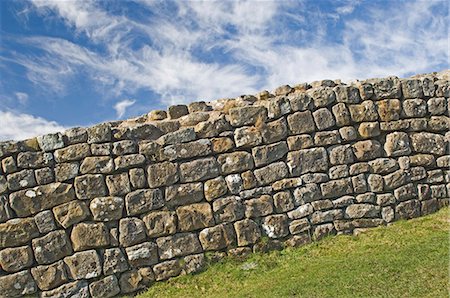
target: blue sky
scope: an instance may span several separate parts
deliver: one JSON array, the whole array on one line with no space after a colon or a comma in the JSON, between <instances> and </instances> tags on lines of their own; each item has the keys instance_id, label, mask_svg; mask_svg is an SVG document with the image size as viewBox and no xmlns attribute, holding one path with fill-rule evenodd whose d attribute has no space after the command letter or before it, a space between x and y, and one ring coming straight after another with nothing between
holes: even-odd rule
<instances>
[{"instance_id":1,"label":"blue sky","mask_svg":"<svg viewBox=\"0 0 450 298\"><path fill-rule=\"evenodd\" d=\"M140 115L154 109L164 109L171 104L238 96L273 89L282 84L294 84L328 78L348 80L395 75L402 77L449 68L449 5L447 0L371 1L322 0L316 1L155 1L151 0L107 1L1 0L0 57L0 140L22 139L75 126L86 126L105 121L123 119Z\"/></svg>"}]
</instances>

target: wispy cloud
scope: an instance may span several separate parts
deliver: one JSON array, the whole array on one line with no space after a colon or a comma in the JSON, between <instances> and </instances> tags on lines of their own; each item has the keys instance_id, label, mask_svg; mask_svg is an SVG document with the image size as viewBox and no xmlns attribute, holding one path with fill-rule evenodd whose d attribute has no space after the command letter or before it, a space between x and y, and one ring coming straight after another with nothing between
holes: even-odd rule
<instances>
[{"instance_id":1,"label":"wispy cloud","mask_svg":"<svg viewBox=\"0 0 450 298\"><path fill-rule=\"evenodd\" d=\"M53 121L49 121L45 119L39 117L35 117L31 115L23 113L16 113L9 111L0 111L0 140L20 140L32 137L39 135L61 131L62 131L66 128Z\"/></svg>"},{"instance_id":2,"label":"wispy cloud","mask_svg":"<svg viewBox=\"0 0 450 298\"><path fill-rule=\"evenodd\" d=\"M116 110L117 117L120 118L125 114L127 108L135 104L136 100L126 99L119 102L114 105L114 109Z\"/></svg>"},{"instance_id":3,"label":"wispy cloud","mask_svg":"<svg viewBox=\"0 0 450 298\"><path fill-rule=\"evenodd\" d=\"M29 95L27 93L23 92L15 92L14 94L17 100L19 105L26 105L28 101Z\"/></svg>"}]
</instances>

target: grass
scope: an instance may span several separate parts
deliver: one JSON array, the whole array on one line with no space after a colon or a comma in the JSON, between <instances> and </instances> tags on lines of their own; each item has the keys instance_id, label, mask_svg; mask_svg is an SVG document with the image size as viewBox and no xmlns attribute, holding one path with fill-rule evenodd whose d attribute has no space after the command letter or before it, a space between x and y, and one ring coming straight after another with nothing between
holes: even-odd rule
<instances>
[{"instance_id":1,"label":"grass","mask_svg":"<svg viewBox=\"0 0 450 298\"><path fill-rule=\"evenodd\" d=\"M253 255L243 263L229 258L220 263L213 264L205 271L199 274L178 277L165 282L158 283L137 297L143 298L150 297L368 297L449 297L449 236L450 208L445 208L434 214L413 220L397 222L389 226L372 229L358 236L341 236L333 237L296 249L287 249L280 252ZM248 267L257 266L249 270L242 269L245 263Z\"/></svg>"}]
</instances>

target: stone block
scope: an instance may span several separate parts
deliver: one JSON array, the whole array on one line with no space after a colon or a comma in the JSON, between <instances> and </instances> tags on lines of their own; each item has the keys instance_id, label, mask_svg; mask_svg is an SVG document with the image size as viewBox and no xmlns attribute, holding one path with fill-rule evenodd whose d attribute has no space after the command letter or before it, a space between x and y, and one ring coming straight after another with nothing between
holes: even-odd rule
<instances>
[{"instance_id":1,"label":"stone block","mask_svg":"<svg viewBox=\"0 0 450 298\"><path fill-rule=\"evenodd\" d=\"M53 213L57 222L65 229L86 219L90 214L88 208L84 202L77 200L75 200L70 202L57 206L53 208Z\"/></svg>"},{"instance_id":2,"label":"stone block","mask_svg":"<svg viewBox=\"0 0 450 298\"><path fill-rule=\"evenodd\" d=\"M234 230L233 225L228 223L229 224L222 224L209 228L202 230L199 234L199 239L201 243L204 250L220 250L225 248L230 247L236 244L236 235Z\"/></svg>"},{"instance_id":3,"label":"stone block","mask_svg":"<svg viewBox=\"0 0 450 298\"><path fill-rule=\"evenodd\" d=\"M69 180L74 178L78 175L79 171L79 165L76 161L72 163L65 163L57 164L54 169L55 173L55 179L57 182L61 182Z\"/></svg>"},{"instance_id":4,"label":"stone block","mask_svg":"<svg viewBox=\"0 0 450 298\"><path fill-rule=\"evenodd\" d=\"M427 105L425 101L419 98L414 98L416 99L408 99L403 101L403 112L406 117L422 117L426 116L427 112Z\"/></svg>"},{"instance_id":5,"label":"stone block","mask_svg":"<svg viewBox=\"0 0 450 298\"><path fill-rule=\"evenodd\" d=\"M277 193L273 195L273 201L276 213L281 213L289 211L293 209L294 207L293 197L290 191L283 191Z\"/></svg>"},{"instance_id":6,"label":"stone block","mask_svg":"<svg viewBox=\"0 0 450 298\"><path fill-rule=\"evenodd\" d=\"M32 246L34 253L35 259L38 264L49 264L59 260L66 256L70 255L72 252L72 246L65 232L61 230L50 232L44 236L39 238L32 239Z\"/></svg>"},{"instance_id":7,"label":"stone block","mask_svg":"<svg viewBox=\"0 0 450 298\"><path fill-rule=\"evenodd\" d=\"M132 189L136 189L145 188L147 185L147 181L146 177L145 172L143 169L139 168L134 168L136 169L130 169L129 172L129 181L131 184Z\"/></svg>"},{"instance_id":8,"label":"stone block","mask_svg":"<svg viewBox=\"0 0 450 298\"><path fill-rule=\"evenodd\" d=\"M147 171L148 185L152 188L171 185L177 183L179 180L178 172L178 168L177 164L169 162L160 163L154 164L148 166Z\"/></svg>"},{"instance_id":9,"label":"stone block","mask_svg":"<svg viewBox=\"0 0 450 298\"><path fill-rule=\"evenodd\" d=\"M238 221L234 223L234 227L236 231L237 238L237 242L238 246L245 246L250 245L255 243L261 238L261 234L260 230L258 226L253 220L249 219L243 219L245 220Z\"/></svg>"},{"instance_id":10,"label":"stone block","mask_svg":"<svg viewBox=\"0 0 450 298\"><path fill-rule=\"evenodd\" d=\"M119 156L114 159L114 163L116 170L122 170L140 166L144 165L145 161L145 156L141 154L129 154L127 155Z\"/></svg>"},{"instance_id":11,"label":"stone block","mask_svg":"<svg viewBox=\"0 0 450 298\"><path fill-rule=\"evenodd\" d=\"M396 99L389 99L385 100L381 100L377 102L378 112L381 121L393 121L398 120L400 119L401 109L401 104L400 100Z\"/></svg>"},{"instance_id":12,"label":"stone block","mask_svg":"<svg viewBox=\"0 0 450 298\"><path fill-rule=\"evenodd\" d=\"M345 179L332 180L328 182L322 183L320 186L323 197L328 198L336 197L345 195L350 194L353 192L351 180L348 178L343 178Z\"/></svg>"},{"instance_id":13,"label":"stone block","mask_svg":"<svg viewBox=\"0 0 450 298\"><path fill-rule=\"evenodd\" d=\"M213 202L213 207L214 217L217 223L227 222L231 222L242 219L244 215L245 210L240 197L234 196L218 199Z\"/></svg>"},{"instance_id":14,"label":"stone block","mask_svg":"<svg viewBox=\"0 0 450 298\"><path fill-rule=\"evenodd\" d=\"M95 156L93 157L86 157L82 162L80 168L80 172L83 174L108 174L113 172L115 168L114 165L113 159L109 157L105 156Z\"/></svg>"},{"instance_id":15,"label":"stone block","mask_svg":"<svg viewBox=\"0 0 450 298\"><path fill-rule=\"evenodd\" d=\"M280 118L280 119L267 123L266 123L261 132L263 139L264 143L268 144L280 141L286 139L286 138L288 134L288 130L287 123L285 118Z\"/></svg>"},{"instance_id":16,"label":"stone block","mask_svg":"<svg viewBox=\"0 0 450 298\"><path fill-rule=\"evenodd\" d=\"M36 225L38 229L41 234L45 234L56 229L55 221L54 220L53 213L49 210L45 210L35 215L34 218Z\"/></svg>"},{"instance_id":17,"label":"stone block","mask_svg":"<svg viewBox=\"0 0 450 298\"><path fill-rule=\"evenodd\" d=\"M14 173L8 175L7 178L8 189L12 191L33 187L37 185L35 178L34 172L35 171L31 170L26 169L28 170L24 170Z\"/></svg>"},{"instance_id":18,"label":"stone block","mask_svg":"<svg viewBox=\"0 0 450 298\"><path fill-rule=\"evenodd\" d=\"M296 176L306 173L315 172L324 172L328 170L328 160L326 150L323 148L314 148L310 149L305 149L297 151L289 152L287 155L287 163L290 169L291 175Z\"/></svg>"},{"instance_id":19,"label":"stone block","mask_svg":"<svg viewBox=\"0 0 450 298\"><path fill-rule=\"evenodd\" d=\"M122 246L126 247L134 245L142 242L146 239L147 235L146 234L146 230L144 222L140 219L136 218L122 218L119 222L119 241Z\"/></svg>"},{"instance_id":20,"label":"stone block","mask_svg":"<svg viewBox=\"0 0 450 298\"><path fill-rule=\"evenodd\" d=\"M250 153L243 151L236 152L223 154L218 156L217 161L219 165L222 174L229 174L241 172L248 170L254 169L254 163L252 155Z\"/></svg>"},{"instance_id":21,"label":"stone block","mask_svg":"<svg viewBox=\"0 0 450 298\"><path fill-rule=\"evenodd\" d=\"M83 159L87 157L91 154L90 146L87 144L83 143L81 144L77 144L68 146L64 148L56 150L54 153L55 160L59 163L69 162L74 161L78 161Z\"/></svg>"},{"instance_id":22,"label":"stone block","mask_svg":"<svg viewBox=\"0 0 450 298\"><path fill-rule=\"evenodd\" d=\"M120 290L117 277L113 275L102 278L102 279L92 282L89 286L90 293L92 298L108 298L117 296L120 292Z\"/></svg>"},{"instance_id":23,"label":"stone block","mask_svg":"<svg viewBox=\"0 0 450 298\"><path fill-rule=\"evenodd\" d=\"M24 244L28 242L35 237L39 236L39 231L37 227L33 218L16 218L0 224L0 248L10 247L14 246L18 246Z\"/></svg>"},{"instance_id":24,"label":"stone block","mask_svg":"<svg viewBox=\"0 0 450 298\"><path fill-rule=\"evenodd\" d=\"M399 169L399 165L397 161L395 159L391 158L378 158L368 162L369 165L372 172L376 174L385 174L390 173Z\"/></svg>"},{"instance_id":25,"label":"stone block","mask_svg":"<svg viewBox=\"0 0 450 298\"><path fill-rule=\"evenodd\" d=\"M122 216L123 211L124 207L124 200L120 197L115 197L109 196L111 197L100 197L93 199L90 203L90 209L94 220L99 221L103 221L107 222L108 221L119 220Z\"/></svg>"},{"instance_id":26,"label":"stone block","mask_svg":"<svg viewBox=\"0 0 450 298\"><path fill-rule=\"evenodd\" d=\"M364 140L366 141L361 141L357 142L352 145L353 151L355 156L358 161L365 161L369 160L374 159L381 156L381 145L378 141L374 140Z\"/></svg>"},{"instance_id":27,"label":"stone block","mask_svg":"<svg viewBox=\"0 0 450 298\"><path fill-rule=\"evenodd\" d=\"M298 150L313 147L314 143L312 138L310 135L304 134L303 135L299 135L293 136L288 137L287 140L288 147L290 151Z\"/></svg>"},{"instance_id":28,"label":"stone block","mask_svg":"<svg viewBox=\"0 0 450 298\"><path fill-rule=\"evenodd\" d=\"M346 207L345 212L345 218L355 219L356 218L375 218L380 217L380 207L378 206L373 205L369 204L353 204Z\"/></svg>"},{"instance_id":29,"label":"stone block","mask_svg":"<svg viewBox=\"0 0 450 298\"><path fill-rule=\"evenodd\" d=\"M332 112L336 120L336 125L340 127L344 126L352 124L351 123L351 118L350 113L347 107L344 103L338 103L332 107Z\"/></svg>"},{"instance_id":30,"label":"stone block","mask_svg":"<svg viewBox=\"0 0 450 298\"><path fill-rule=\"evenodd\" d=\"M254 124L258 121L266 122L267 118L267 108L260 106L248 106L244 107L231 108L229 112L229 120L231 125L235 127Z\"/></svg>"},{"instance_id":31,"label":"stone block","mask_svg":"<svg viewBox=\"0 0 450 298\"><path fill-rule=\"evenodd\" d=\"M147 235L150 237L158 237L163 236L170 235L175 233L177 228L177 220L175 212L171 211L152 211L143 217L143 220L147 229Z\"/></svg>"},{"instance_id":32,"label":"stone block","mask_svg":"<svg viewBox=\"0 0 450 298\"><path fill-rule=\"evenodd\" d=\"M203 183L188 183L186 184L179 184L166 187L165 194L165 200L167 206L173 207L195 203L200 202L204 197Z\"/></svg>"},{"instance_id":33,"label":"stone block","mask_svg":"<svg viewBox=\"0 0 450 298\"><path fill-rule=\"evenodd\" d=\"M245 207L245 216L248 217L259 217L271 214L274 210L272 197L268 195L263 195L258 198L246 200L244 203Z\"/></svg>"},{"instance_id":34,"label":"stone block","mask_svg":"<svg viewBox=\"0 0 450 298\"><path fill-rule=\"evenodd\" d=\"M324 107L329 105L335 102L336 100L336 95L333 89L333 88L326 86L320 86L322 87L318 87L307 90L307 94L313 99L314 105L316 107Z\"/></svg>"},{"instance_id":35,"label":"stone block","mask_svg":"<svg viewBox=\"0 0 450 298\"><path fill-rule=\"evenodd\" d=\"M179 165L180 171L180 182L186 182L201 181L206 180L217 177L219 174L219 166L215 158L211 157L209 158L199 159L192 161L183 163Z\"/></svg>"},{"instance_id":36,"label":"stone block","mask_svg":"<svg viewBox=\"0 0 450 298\"><path fill-rule=\"evenodd\" d=\"M112 175L106 177L106 184L108 188L110 196L122 196L132 191L131 190L130 184L127 172L123 173Z\"/></svg>"},{"instance_id":37,"label":"stone block","mask_svg":"<svg viewBox=\"0 0 450 298\"><path fill-rule=\"evenodd\" d=\"M76 177L74 181L74 185L77 198L83 200L88 200L92 199L96 197L107 196L107 190L104 177L100 174L94 174L96 175L89 174L91 175L85 175Z\"/></svg>"},{"instance_id":38,"label":"stone block","mask_svg":"<svg viewBox=\"0 0 450 298\"><path fill-rule=\"evenodd\" d=\"M256 147L252 149L252 153L254 160L256 166L258 167L263 166L283 158L288 151L288 147L286 142L277 142L279 143L271 144L266 146L262 146Z\"/></svg>"},{"instance_id":39,"label":"stone block","mask_svg":"<svg viewBox=\"0 0 450 298\"><path fill-rule=\"evenodd\" d=\"M225 180L222 176L209 180L205 181L204 186L204 195L206 199L206 200L211 201L224 195L228 192L227 184Z\"/></svg>"},{"instance_id":40,"label":"stone block","mask_svg":"<svg viewBox=\"0 0 450 298\"><path fill-rule=\"evenodd\" d=\"M126 247L125 249L129 265L130 264L134 268L155 265L158 261L158 254L157 245L152 242L146 242L132 246Z\"/></svg>"},{"instance_id":41,"label":"stone block","mask_svg":"<svg viewBox=\"0 0 450 298\"><path fill-rule=\"evenodd\" d=\"M407 99L410 98L420 98L424 96L422 86L422 81L419 79L402 79L401 82L403 97Z\"/></svg>"},{"instance_id":42,"label":"stone block","mask_svg":"<svg viewBox=\"0 0 450 298\"><path fill-rule=\"evenodd\" d=\"M314 121L312 115L310 111L305 111L301 112L297 112L293 114L287 116L287 120L289 129L291 134L297 134L310 133L315 131L315 126Z\"/></svg>"},{"instance_id":43,"label":"stone block","mask_svg":"<svg viewBox=\"0 0 450 298\"><path fill-rule=\"evenodd\" d=\"M288 221L288 217L284 214L278 214L276 215L270 215L264 218L261 224L263 230L268 237L273 239L280 238L287 236L289 234Z\"/></svg>"},{"instance_id":44,"label":"stone block","mask_svg":"<svg viewBox=\"0 0 450 298\"><path fill-rule=\"evenodd\" d=\"M21 297L35 293L37 290L36 284L28 270L24 270L26 271L22 271L4 276L0 276L0 291L4 297Z\"/></svg>"},{"instance_id":45,"label":"stone block","mask_svg":"<svg viewBox=\"0 0 450 298\"><path fill-rule=\"evenodd\" d=\"M250 148L254 146L260 145L263 141L260 129L256 127L240 127L242 128L237 128L234 133L234 138L236 146L237 147L250 147Z\"/></svg>"},{"instance_id":46,"label":"stone block","mask_svg":"<svg viewBox=\"0 0 450 298\"><path fill-rule=\"evenodd\" d=\"M408 219L418 217L420 216L421 208L421 206L420 201L416 200L410 200L408 201L402 202L397 205L395 209L396 218L399 219Z\"/></svg>"},{"instance_id":47,"label":"stone block","mask_svg":"<svg viewBox=\"0 0 450 298\"><path fill-rule=\"evenodd\" d=\"M37 266L31 269L31 273L39 289L44 291L52 289L61 285L68 281L68 277L66 271L64 262L61 260L49 265L43 265Z\"/></svg>"},{"instance_id":48,"label":"stone block","mask_svg":"<svg viewBox=\"0 0 450 298\"><path fill-rule=\"evenodd\" d=\"M88 251L78 252L68 257L64 258L64 263L67 265L68 273L71 279L79 280L80 279L89 279L101 276L102 271L102 267L100 258L95 250L90 250Z\"/></svg>"},{"instance_id":49,"label":"stone block","mask_svg":"<svg viewBox=\"0 0 450 298\"><path fill-rule=\"evenodd\" d=\"M132 293L137 291L142 290L148 287L155 281L155 277L153 272L150 267L145 267L143 268L137 269L126 272L120 276L119 283L121 291L125 294Z\"/></svg>"},{"instance_id":50,"label":"stone block","mask_svg":"<svg viewBox=\"0 0 450 298\"><path fill-rule=\"evenodd\" d=\"M266 185L281 179L287 177L289 173L286 164L283 162L277 162L268 165L262 168L261 168L254 170L254 174L257 180L259 185Z\"/></svg>"},{"instance_id":51,"label":"stone block","mask_svg":"<svg viewBox=\"0 0 450 298\"><path fill-rule=\"evenodd\" d=\"M140 189L142 190L137 190L130 193L125 196L125 207L128 215L136 215L144 213L153 210L161 208L164 204L164 199L161 190L157 189Z\"/></svg>"},{"instance_id":52,"label":"stone block","mask_svg":"<svg viewBox=\"0 0 450 298\"><path fill-rule=\"evenodd\" d=\"M64 147L64 142L63 137L61 133L50 133L52 134L42 135L37 137L37 141L41 150L46 151L51 151Z\"/></svg>"},{"instance_id":53,"label":"stone block","mask_svg":"<svg viewBox=\"0 0 450 298\"><path fill-rule=\"evenodd\" d=\"M202 251L202 247L196 234L192 233L179 233L172 236L162 237L157 239L156 242L157 242L159 255L161 260L165 260L188 255L200 253Z\"/></svg>"},{"instance_id":54,"label":"stone block","mask_svg":"<svg viewBox=\"0 0 450 298\"><path fill-rule=\"evenodd\" d=\"M420 133L414 133L410 135L411 140L411 144L414 151L418 153L426 153L430 154L441 155L445 154L445 146L444 139L441 135L432 133L422 132Z\"/></svg>"},{"instance_id":55,"label":"stone block","mask_svg":"<svg viewBox=\"0 0 450 298\"><path fill-rule=\"evenodd\" d=\"M330 162L332 165L341 164L349 164L354 162L354 155L350 144L346 145L337 145L329 148L328 151Z\"/></svg>"},{"instance_id":56,"label":"stone block","mask_svg":"<svg viewBox=\"0 0 450 298\"><path fill-rule=\"evenodd\" d=\"M212 211L211 206L207 203L198 203L179 207L176 211L178 219L178 226L181 231L191 231L196 230L214 225L214 220Z\"/></svg>"},{"instance_id":57,"label":"stone block","mask_svg":"<svg viewBox=\"0 0 450 298\"><path fill-rule=\"evenodd\" d=\"M129 268L124 254L122 250L119 248L109 248L104 250L103 257L103 273L106 275L114 274L126 271Z\"/></svg>"},{"instance_id":58,"label":"stone block","mask_svg":"<svg viewBox=\"0 0 450 298\"><path fill-rule=\"evenodd\" d=\"M22 247L7 248L0 251L0 267L5 271L9 273L16 272L29 267L33 264L33 253L31 247L27 246L20 246Z\"/></svg>"},{"instance_id":59,"label":"stone block","mask_svg":"<svg viewBox=\"0 0 450 298\"><path fill-rule=\"evenodd\" d=\"M334 119L332 114L329 109L325 108L321 108L313 112L313 115L314 121L318 130L324 130L332 127L336 124L335 119Z\"/></svg>"},{"instance_id":60,"label":"stone block","mask_svg":"<svg viewBox=\"0 0 450 298\"><path fill-rule=\"evenodd\" d=\"M73 228L71 234L71 239L73 246L74 251L79 251L94 248L104 247L110 244L109 235L108 229L104 223L77 223Z\"/></svg>"},{"instance_id":61,"label":"stone block","mask_svg":"<svg viewBox=\"0 0 450 298\"><path fill-rule=\"evenodd\" d=\"M243 190L243 182L240 174L231 174L229 176L228 174L225 178L226 183L229 190L232 194L237 194Z\"/></svg>"},{"instance_id":62,"label":"stone block","mask_svg":"<svg viewBox=\"0 0 450 298\"><path fill-rule=\"evenodd\" d=\"M377 111L376 106L373 102L374 101L366 100L368 101L364 101L360 104L350 105L348 106L352 121L359 123L360 122L366 122L377 121L378 119L378 115Z\"/></svg>"}]
</instances>

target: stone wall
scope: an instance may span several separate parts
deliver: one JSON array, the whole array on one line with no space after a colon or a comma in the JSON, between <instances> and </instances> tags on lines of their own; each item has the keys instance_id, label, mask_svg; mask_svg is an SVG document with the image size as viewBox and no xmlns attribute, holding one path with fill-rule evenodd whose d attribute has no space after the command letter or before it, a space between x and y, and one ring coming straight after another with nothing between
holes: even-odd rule
<instances>
[{"instance_id":1,"label":"stone wall","mask_svg":"<svg viewBox=\"0 0 450 298\"><path fill-rule=\"evenodd\" d=\"M399 219L407 219L431 213L448 204L450 195L449 146L449 80L434 73L410 79L387 78L355 82L349 85L330 80L277 88L272 94L266 91L257 95L168 107L168 111L152 111L148 115L122 122L105 123L89 128L77 128L24 141L0 143L0 295L11 297L38 293L42 297L90 297L108 297L142 290L156 281L201 270L209 256L240 255L288 246L298 246L332 234L351 233L358 229L384 225Z\"/></svg>"}]
</instances>

